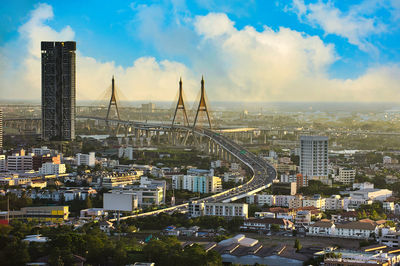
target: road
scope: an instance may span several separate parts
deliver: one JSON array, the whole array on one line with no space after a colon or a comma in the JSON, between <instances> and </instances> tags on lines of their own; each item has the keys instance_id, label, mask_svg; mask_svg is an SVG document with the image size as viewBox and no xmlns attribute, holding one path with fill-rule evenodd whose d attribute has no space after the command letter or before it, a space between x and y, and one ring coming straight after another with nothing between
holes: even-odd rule
<instances>
[{"instance_id":1,"label":"road","mask_svg":"<svg viewBox=\"0 0 400 266\"><path fill-rule=\"evenodd\" d=\"M182 129L193 130L195 134L208 138L221 146L233 156L249 167L253 173L252 178L246 183L239 186L205 198L193 201L197 203L202 202L227 202L250 194L261 190L271 185L273 181L277 176L275 168L263 159L250 152L233 141L219 134L207 129L181 127ZM140 217L154 215L164 212L171 213L175 211L186 210L188 206L188 203L178 205L164 209L148 212L130 216L121 217L120 220L136 217ZM165 125L146 125L153 127L168 127ZM109 221L116 221L113 219Z\"/></svg>"}]
</instances>

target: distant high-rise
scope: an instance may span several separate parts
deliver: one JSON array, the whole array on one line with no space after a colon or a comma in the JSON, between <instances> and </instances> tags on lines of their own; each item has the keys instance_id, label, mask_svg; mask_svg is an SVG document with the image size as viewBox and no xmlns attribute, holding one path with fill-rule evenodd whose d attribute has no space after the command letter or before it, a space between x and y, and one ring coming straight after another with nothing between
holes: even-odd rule
<instances>
[{"instance_id":1,"label":"distant high-rise","mask_svg":"<svg viewBox=\"0 0 400 266\"><path fill-rule=\"evenodd\" d=\"M300 173L309 179L323 179L328 177L328 137L322 136L300 136L300 146L301 150L300 159Z\"/></svg>"},{"instance_id":2,"label":"distant high-rise","mask_svg":"<svg viewBox=\"0 0 400 266\"><path fill-rule=\"evenodd\" d=\"M42 73L42 138L45 140L67 141L75 139L75 119L76 109L75 111L76 93L76 42L69 41L67 42L41 42Z\"/></svg>"}]
</instances>

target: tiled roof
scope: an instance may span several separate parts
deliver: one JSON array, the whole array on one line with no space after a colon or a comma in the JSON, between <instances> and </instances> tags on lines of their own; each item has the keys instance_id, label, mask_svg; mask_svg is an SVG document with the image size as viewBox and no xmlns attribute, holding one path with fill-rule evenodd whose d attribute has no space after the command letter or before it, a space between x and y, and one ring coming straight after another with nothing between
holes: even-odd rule
<instances>
[{"instance_id":1,"label":"tiled roof","mask_svg":"<svg viewBox=\"0 0 400 266\"><path fill-rule=\"evenodd\" d=\"M255 223L268 224L276 224L283 225L287 224L288 221L282 218L259 218L255 219L251 219L245 220L245 224L247 222Z\"/></svg>"},{"instance_id":2,"label":"tiled roof","mask_svg":"<svg viewBox=\"0 0 400 266\"><path fill-rule=\"evenodd\" d=\"M311 225L309 226L312 227L319 227L328 228L332 227L333 223L332 221L322 220L320 221L318 221Z\"/></svg>"},{"instance_id":3,"label":"tiled roof","mask_svg":"<svg viewBox=\"0 0 400 266\"><path fill-rule=\"evenodd\" d=\"M353 221L355 222L351 222L342 224L338 224L337 223L336 228L349 229L354 229L371 230L375 230L376 226L376 223L372 221L371 222L363 221Z\"/></svg>"}]
</instances>

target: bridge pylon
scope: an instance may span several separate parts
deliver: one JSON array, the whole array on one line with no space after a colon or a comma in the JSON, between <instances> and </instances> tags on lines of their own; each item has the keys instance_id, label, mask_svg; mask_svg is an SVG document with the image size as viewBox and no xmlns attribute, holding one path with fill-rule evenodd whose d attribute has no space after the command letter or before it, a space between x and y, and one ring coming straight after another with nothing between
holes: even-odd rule
<instances>
[{"instance_id":1,"label":"bridge pylon","mask_svg":"<svg viewBox=\"0 0 400 266\"><path fill-rule=\"evenodd\" d=\"M184 126L189 126L189 122L185 106L183 97L182 78L180 78L179 85L179 94L177 104L175 110L173 119L172 123L172 127L173 129L178 110L182 110L184 123Z\"/></svg>"},{"instance_id":2,"label":"bridge pylon","mask_svg":"<svg viewBox=\"0 0 400 266\"><path fill-rule=\"evenodd\" d=\"M111 128L109 121L110 119L110 115L111 107L114 106L115 106L117 116L118 120L121 120L119 111L118 106L116 94L116 90L115 86L114 75L112 78L111 92L111 96L108 107L106 118L105 120L108 127L112 135L117 135L120 126L119 123L115 131Z\"/></svg>"},{"instance_id":3,"label":"bridge pylon","mask_svg":"<svg viewBox=\"0 0 400 266\"><path fill-rule=\"evenodd\" d=\"M202 75L201 86L201 92L200 99L196 114L193 125L193 128L195 128L199 113L201 112L205 112L206 113L210 129L212 129L211 121L205 97L204 80L203 76Z\"/></svg>"}]
</instances>

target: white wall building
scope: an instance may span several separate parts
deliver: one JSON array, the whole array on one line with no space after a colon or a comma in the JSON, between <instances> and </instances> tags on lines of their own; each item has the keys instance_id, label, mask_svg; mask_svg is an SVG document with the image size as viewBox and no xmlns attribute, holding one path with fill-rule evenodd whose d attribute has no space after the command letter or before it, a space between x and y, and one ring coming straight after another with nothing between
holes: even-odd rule
<instances>
[{"instance_id":1,"label":"white wall building","mask_svg":"<svg viewBox=\"0 0 400 266\"><path fill-rule=\"evenodd\" d=\"M383 164L391 164L392 162L392 158L389 156L384 156L383 159Z\"/></svg>"},{"instance_id":2,"label":"white wall building","mask_svg":"<svg viewBox=\"0 0 400 266\"><path fill-rule=\"evenodd\" d=\"M303 176L307 176L309 179L323 179L328 177L328 137L322 136L300 136L300 146L301 150L300 159L300 172Z\"/></svg>"},{"instance_id":3,"label":"white wall building","mask_svg":"<svg viewBox=\"0 0 400 266\"><path fill-rule=\"evenodd\" d=\"M363 183L353 183L353 189L363 190L364 189L372 189L374 188L374 184L373 183L365 182Z\"/></svg>"},{"instance_id":4,"label":"white wall building","mask_svg":"<svg viewBox=\"0 0 400 266\"><path fill-rule=\"evenodd\" d=\"M78 166L82 165L91 166L89 167L94 167L95 165L95 152L91 152L88 154L83 154L79 153L75 156L77 156L77 164Z\"/></svg>"},{"instance_id":5,"label":"white wall building","mask_svg":"<svg viewBox=\"0 0 400 266\"><path fill-rule=\"evenodd\" d=\"M193 192L208 193L213 193L222 191L222 187L221 178L214 176L204 176L184 175L173 175L172 178L172 187L175 189L181 189L188 190Z\"/></svg>"},{"instance_id":6,"label":"white wall building","mask_svg":"<svg viewBox=\"0 0 400 266\"><path fill-rule=\"evenodd\" d=\"M330 197L325 199L325 210L338 210L343 209L343 201L340 196L341 195L333 195Z\"/></svg>"},{"instance_id":7,"label":"white wall building","mask_svg":"<svg viewBox=\"0 0 400 266\"><path fill-rule=\"evenodd\" d=\"M308 207L312 206L324 211L325 209L325 198L323 198L319 196L315 196L311 198L304 198L303 201L303 207Z\"/></svg>"},{"instance_id":8,"label":"white wall building","mask_svg":"<svg viewBox=\"0 0 400 266\"><path fill-rule=\"evenodd\" d=\"M216 216L231 217L240 216L238 217L248 218L248 205L244 203L189 203L189 213L191 217L194 217L208 215Z\"/></svg>"},{"instance_id":9,"label":"white wall building","mask_svg":"<svg viewBox=\"0 0 400 266\"><path fill-rule=\"evenodd\" d=\"M275 206L276 204L276 200L275 202L276 197L274 195L260 194L258 195L256 195L256 201L259 206L262 206L266 204L266 205L271 206Z\"/></svg>"},{"instance_id":10,"label":"white wall building","mask_svg":"<svg viewBox=\"0 0 400 266\"><path fill-rule=\"evenodd\" d=\"M42 163L42 167L38 169L40 174L49 175L53 175L62 174L66 173L66 168L65 164L55 164L51 162L47 162L43 164Z\"/></svg>"},{"instance_id":11,"label":"white wall building","mask_svg":"<svg viewBox=\"0 0 400 266\"><path fill-rule=\"evenodd\" d=\"M295 196L289 195L276 195L275 198L275 206L284 207L289 207L289 204L291 200L295 198Z\"/></svg>"},{"instance_id":12,"label":"white wall building","mask_svg":"<svg viewBox=\"0 0 400 266\"><path fill-rule=\"evenodd\" d=\"M387 189L365 189L361 190L355 191L350 192L350 197L353 199L351 200L359 198L360 199L378 201L383 201L387 199L388 197L392 196L392 191Z\"/></svg>"}]
</instances>

